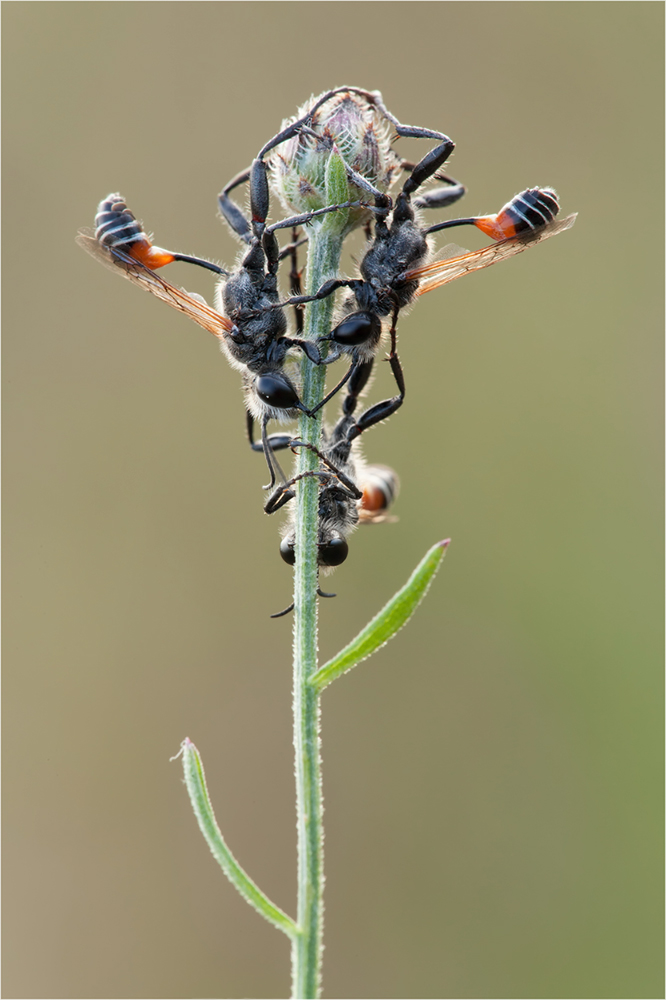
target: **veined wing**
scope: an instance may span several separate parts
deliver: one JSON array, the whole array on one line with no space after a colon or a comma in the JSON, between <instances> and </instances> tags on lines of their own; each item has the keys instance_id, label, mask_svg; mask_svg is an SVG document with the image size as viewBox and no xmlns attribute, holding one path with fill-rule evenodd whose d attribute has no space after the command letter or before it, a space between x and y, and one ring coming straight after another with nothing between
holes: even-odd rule
<instances>
[{"instance_id":1,"label":"veined wing","mask_svg":"<svg viewBox=\"0 0 666 1000\"><path fill-rule=\"evenodd\" d=\"M577 217L576 213L560 220L556 220L539 230L499 241L480 250L438 261L404 273L405 280L419 279L420 283L415 296L420 296L475 270L481 269L511 257L533 246L572 227Z\"/></svg>"},{"instance_id":2,"label":"veined wing","mask_svg":"<svg viewBox=\"0 0 666 1000\"><path fill-rule=\"evenodd\" d=\"M225 334L232 329L232 322L207 304L203 298L171 284L141 263L119 249L110 250L96 239L91 229L81 229L76 238L76 242L88 253L115 273L124 277L186 315L200 326L218 338L223 338Z\"/></svg>"}]
</instances>

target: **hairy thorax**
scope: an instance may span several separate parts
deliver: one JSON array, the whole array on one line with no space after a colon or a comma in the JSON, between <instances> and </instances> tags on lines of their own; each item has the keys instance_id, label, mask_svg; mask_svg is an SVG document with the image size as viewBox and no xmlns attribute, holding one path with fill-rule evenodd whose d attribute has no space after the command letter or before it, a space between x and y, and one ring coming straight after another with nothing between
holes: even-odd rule
<instances>
[{"instance_id":1,"label":"hairy thorax","mask_svg":"<svg viewBox=\"0 0 666 1000\"><path fill-rule=\"evenodd\" d=\"M361 265L362 278L374 289L378 306L383 314L387 314L396 300L401 307L410 302L417 288L417 282L399 283L397 279L404 272L420 265L427 257L429 250L426 240L418 226L413 220L406 220L398 225L391 226L390 238L377 239L364 258Z\"/></svg>"}]
</instances>

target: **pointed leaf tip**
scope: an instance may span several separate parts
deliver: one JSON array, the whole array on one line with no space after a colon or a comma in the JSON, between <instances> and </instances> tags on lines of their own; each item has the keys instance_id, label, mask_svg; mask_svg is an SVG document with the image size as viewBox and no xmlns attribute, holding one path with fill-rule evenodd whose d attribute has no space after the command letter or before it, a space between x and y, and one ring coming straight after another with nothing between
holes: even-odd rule
<instances>
[{"instance_id":1,"label":"pointed leaf tip","mask_svg":"<svg viewBox=\"0 0 666 1000\"><path fill-rule=\"evenodd\" d=\"M416 568L407 582L349 645L317 672L312 679L312 686L320 692L337 677L368 657L392 638L407 622L425 596L450 543L450 538L437 543L429 550Z\"/></svg>"}]
</instances>

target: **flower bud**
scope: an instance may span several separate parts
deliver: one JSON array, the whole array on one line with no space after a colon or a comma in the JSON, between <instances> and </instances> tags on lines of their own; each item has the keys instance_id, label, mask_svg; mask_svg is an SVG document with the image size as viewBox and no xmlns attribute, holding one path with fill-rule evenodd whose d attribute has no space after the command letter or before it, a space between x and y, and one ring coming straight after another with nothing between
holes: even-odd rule
<instances>
[{"instance_id":1,"label":"flower bud","mask_svg":"<svg viewBox=\"0 0 666 1000\"><path fill-rule=\"evenodd\" d=\"M387 192L399 167L398 159L390 147L389 137L390 126L380 113L360 95L349 92L343 92L333 96L320 107L312 117L310 129L322 137L322 142L306 131L283 143L273 151L267 159L271 172L271 184L289 214L309 212L326 207L326 169L331 154L336 151L346 163L383 193ZM347 232L365 223L371 215L366 209L350 210L346 227ZM349 200L372 201L372 196L349 180ZM298 112L296 117L283 122L282 128L305 116L319 99L313 97Z\"/></svg>"}]
</instances>

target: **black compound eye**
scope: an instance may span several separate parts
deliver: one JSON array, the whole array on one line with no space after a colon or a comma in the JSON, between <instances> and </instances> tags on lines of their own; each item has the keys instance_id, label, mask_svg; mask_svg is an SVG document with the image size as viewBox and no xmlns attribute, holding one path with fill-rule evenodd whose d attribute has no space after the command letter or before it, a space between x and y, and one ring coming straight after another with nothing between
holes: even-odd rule
<instances>
[{"instance_id":1,"label":"black compound eye","mask_svg":"<svg viewBox=\"0 0 666 1000\"><path fill-rule=\"evenodd\" d=\"M319 564L332 567L342 564L347 558L349 549L346 541L341 538L336 538L324 545L319 545Z\"/></svg>"},{"instance_id":2,"label":"black compound eye","mask_svg":"<svg viewBox=\"0 0 666 1000\"><path fill-rule=\"evenodd\" d=\"M294 542L287 537L282 540L280 544L280 553L283 560L288 564L293 566L295 563L295 557Z\"/></svg>"},{"instance_id":3,"label":"black compound eye","mask_svg":"<svg viewBox=\"0 0 666 1000\"><path fill-rule=\"evenodd\" d=\"M295 390L287 379L278 375L262 375L256 379L255 386L256 393L261 400L271 406L281 409L290 409L298 405L299 400Z\"/></svg>"},{"instance_id":4,"label":"black compound eye","mask_svg":"<svg viewBox=\"0 0 666 1000\"><path fill-rule=\"evenodd\" d=\"M381 327L379 319L374 315L367 313L356 313L342 322L331 332L330 339L344 346L356 346L365 343L373 337Z\"/></svg>"}]
</instances>

